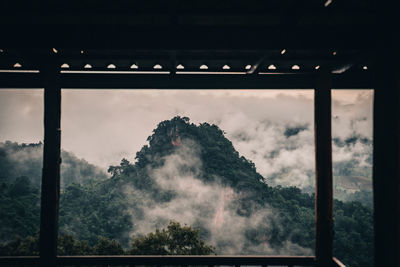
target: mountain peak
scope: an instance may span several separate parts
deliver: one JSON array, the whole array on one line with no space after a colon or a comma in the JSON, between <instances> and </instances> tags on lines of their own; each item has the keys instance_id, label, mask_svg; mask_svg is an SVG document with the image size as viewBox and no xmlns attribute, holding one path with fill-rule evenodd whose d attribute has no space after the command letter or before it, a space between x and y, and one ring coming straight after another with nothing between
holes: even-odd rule
<instances>
[{"instance_id":1,"label":"mountain peak","mask_svg":"<svg viewBox=\"0 0 400 267\"><path fill-rule=\"evenodd\" d=\"M223 183L234 187L247 184L246 188L250 185L260 185L260 181L264 181L263 177L257 172L254 163L239 155L231 142L224 136L224 132L216 125L207 123L202 123L198 125L191 123L189 117L183 117L177 116L169 120L165 120L159 123L157 127L153 130L153 134L147 138L149 145L145 145L136 155L137 162L137 166L141 168L148 166L157 166L163 163L155 159L162 159L176 152L177 149L183 146L190 146L189 149L195 149L202 164L204 174L202 178L206 181L213 181L217 178Z\"/></svg>"}]
</instances>

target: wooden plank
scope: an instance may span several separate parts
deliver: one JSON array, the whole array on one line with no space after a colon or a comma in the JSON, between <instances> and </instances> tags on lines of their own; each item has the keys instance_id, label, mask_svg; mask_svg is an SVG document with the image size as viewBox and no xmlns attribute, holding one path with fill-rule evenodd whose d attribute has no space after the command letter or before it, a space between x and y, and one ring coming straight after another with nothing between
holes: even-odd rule
<instances>
[{"instance_id":1,"label":"wooden plank","mask_svg":"<svg viewBox=\"0 0 400 267\"><path fill-rule=\"evenodd\" d=\"M152 26L151 21L146 24L128 25L124 23L113 25L83 23L70 25L60 23L61 17L53 14L41 25L35 25L31 23L18 23L6 25L2 28L3 39L2 46L6 48L48 48L52 47L80 49L93 48L113 50L124 49L151 49L155 50L172 49L222 49L241 50L264 49L334 48L340 49L351 48L371 48L378 41L371 38L371 33L368 27L371 23L361 24L348 23L344 25L333 25L328 23L324 25L318 24L293 26L269 25L192 25L188 24L173 26L167 24ZM31 17L31 21L44 19L40 16ZM74 21L74 16L64 17L65 20ZM48 30L51 25L54 29L50 35ZM315 36L319 36L319 41L315 42ZM152 21L157 22L153 16ZM132 20L132 15L127 18ZM18 36L14 32L19 32Z\"/></svg>"},{"instance_id":2,"label":"wooden plank","mask_svg":"<svg viewBox=\"0 0 400 267\"><path fill-rule=\"evenodd\" d=\"M338 267L346 267L342 262L337 259L338 258L333 257L333 261L335 265L333 266Z\"/></svg>"},{"instance_id":3,"label":"wooden plank","mask_svg":"<svg viewBox=\"0 0 400 267\"><path fill-rule=\"evenodd\" d=\"M316 242L315 253L317 266L331 266L332 262L333 234L333 224L332 213L333 205L332 182L332 155L331 132L331 75L329 69L322 69L317 79L315 94L315 107L314 112L315 126L315 142L316 182Z\"/></svg>"},{"instance_id":4,"label":"wooden plank","mask_svg":"<svg viewBox=\"0 0 400 267\"><path fill-rule=\"evenodd\" d=\"M40 71L44 81L44 140L43 163L42 179L41 202L40 237L40 266L55 266L56 262L58 227L58 215L60 176L60 144L61 132L60 127L61 105L61 90L57 82L58 73L55 65L50 61L45 61Z\"/></svg>"},{"instance_id":5,"label":"wooden plank","mask_svg":"<svg viewBox=\"0 0 400 267\"><path fill-rule=\"evenodd\" d=\"M210 255L204 256L149 256L129 255L115 256L61 256L57 257L57 265L125 265L154 265L158 266L167 265L203 265L207 266L224 265L254 265L267 266L284 265L307 266L315 266L315 258L311 256L251 256L247 255L227 256ZM0 257L0 265L33 265L38 263L38 257Z\"/></svg>"},{"instance_id":6,"label":"wooden plank","mask_svg":"<svg viewBox=\"0 0 400 267\"><path fill-rule=\"evenodd\" d=\"M79 263L83 265L92 264L124 264L147 265L236 265L292 265L296 265L303 266L301 265L314 266L314 257L308 256L296 256L292 257L288 256L246 256L241 255L237 256L60 256L57 263L61 265L66 265Z\"/></svg>"},{"instance_id":7,"label":"wooden plank","mask_svg":"<svg viewBox=\"0 0 400 267\"><path fill-rule=\"evenodd\" d=\"M0 89L5 88L3 89L22 88L43 88L44 86L42 76L37 73L9 73L3 72L1 73L0 74Z\"/></svg>"},{"instance_id":8,"label":"wooden plank","mask_svg":"<svg viewBox=\"0 0 400 267\"><path fill-rule=\"evenodd\" d=\"M264 56L263 56L257 60L252 66L251 64L251 68L247 71L247 74L257 74L259 71L259 67L264 61L266 57Z\"/></svg>"},{"instance_id":9,"label":"wooden plank","mask_svg":"<svg viewBox=\"0 0 400 267\"><path fill-rule=\"evenodd\" d=\"M374 200L375 266L400 266L400 78L400 69L398 64L399 54L394 51L394 53L387 52L390 58L383 56L376 61L375 68L375 78L376 82L374 98L374 135L373 176Z\"/></svg>"},{"instance_id":10,"label":"wooden plank","mask_svg":"<svg viewBox=\"0 0 400 267\"><path fill-rule=\"evenodd\" d=\"M23 265L27 266L32 265L39 265L40 260L39 256L0 256L0 266L19 266Z\"/></svg>"},{"instance_id":11,"label":"wooden plank","mask_svg":"<svg viewBox=\"0 0 400 267\"><path fill-rule=\"evenodd\" d=\"M105 74L81 73L64 73L60 75L60 87L65 88L88 89L192 89L310 89L314 88L315 72L306 74L282 74L260 75L240 75L218 74L179 74L175 75L151 74L119 74L115 73ZM0 88L44 88L44 82L40 74L32 73L0 73ZM350 74L333 74L332 83L334 89L364 89L373 87L371 76L369 72L361 72Z\"/></svg>"}]
</instances>

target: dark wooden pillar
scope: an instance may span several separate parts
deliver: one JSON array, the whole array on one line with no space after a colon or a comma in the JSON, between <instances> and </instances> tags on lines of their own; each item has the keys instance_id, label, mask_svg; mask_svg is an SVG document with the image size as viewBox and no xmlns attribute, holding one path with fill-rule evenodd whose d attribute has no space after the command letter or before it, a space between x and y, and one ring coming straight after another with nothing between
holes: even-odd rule
<instances>
[{"instance_id":1,"label":"dark wooden pillar","mask_svg":"<svg viewBox=\"0 0 400 267\"><path fill-rule=\"evenodd\" d=\"M58 67L51 61L46 61L40 70L42 78L44 82L44 142L42 180L41 203L40 241L40 262L41 266L56 266L56 261L58 226L59 185L60 183L60 143L61 134L60 127L61 105L61 90L58 84Z\"/></svg>"},{"instance_id":2,"label":"dark wooden pillar","mask_svg":"<svg viewBox=\"0 0 400 267\"><path fill-rule=\"evenodd\" d=\"M332 182L332 156L331 133L331 74L329 69L321 69L318 74L315 91L314 107L315 133L316 189L316 244L315 249L317 266L322 266L326 267L332 265L333 231L333 224L332 213L333 205Z\"/></svg>"},{"instance_id":3,"label":"dark wooden pillar","mask_svg":"<svg viewBox=\"0 0 400 267\"><path fill-rule=\"evenodd\" d=\"M388 266L400 266L400 78L399 55L397 49L384 51L384 55L375 61L374 71L375 77L374 112L374 140L373 173L374 201L375 267Z\"/></svg>"}]
</instances>

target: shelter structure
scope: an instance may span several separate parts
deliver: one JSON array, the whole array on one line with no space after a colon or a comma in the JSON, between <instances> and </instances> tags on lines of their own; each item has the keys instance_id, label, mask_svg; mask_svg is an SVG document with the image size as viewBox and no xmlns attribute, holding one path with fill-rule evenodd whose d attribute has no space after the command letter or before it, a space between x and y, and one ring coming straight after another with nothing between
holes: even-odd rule
<instances>
[{"instance_id":1,"label":"shelter structure","mask_svg":"<svg viewBox=\"0 0 400 267\"><path fill-rule=\"evenodd\" d=\"M374 190L375 266L400 266L400 137L400 115L399 44L396 38L396 10L390 1L352 0L307 0L187 1L181 0L163 1L155 0L139 1L73 0L61 2L55 1L16 1L6 0L1 2L0 17L0 88L44 88L44 152L41 211L40 257L0 257L0 265L39 264L43 266L68 265L195 265L230 265L343 266L332 254L333 227L332 208L331 97L331 89L352 89L371 88L375 90L374 103L374 153L373 180ZM60 167L60 146L61 88L194 89L315 89L316 198L316 226L315 257L225 256L162 257L152 256L104 256L88 257L56 256Z\"/></svg>"}]
</instances>

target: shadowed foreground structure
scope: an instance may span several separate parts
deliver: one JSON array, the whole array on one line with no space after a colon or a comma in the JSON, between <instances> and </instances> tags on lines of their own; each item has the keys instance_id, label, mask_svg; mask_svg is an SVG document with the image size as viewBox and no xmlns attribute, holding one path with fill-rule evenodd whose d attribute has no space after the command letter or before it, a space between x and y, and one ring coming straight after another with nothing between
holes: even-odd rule
<instances>
[{"instance_id":1,"label":"shadowed foreground structure","mask_svg":"<svg viewBox=\"0 0 400 267\"><path fill-rule=\"evenodd\" d=\"M0 265L15 265L38 264L42 266L67 265L137 265L141 264L170 265L231 265L342 266L338 260L332 258L333 221L332 216L331 105L331 89L352 89L375 88L374 113L374 160L375 266L400 266L400 260L400 189L400 91L398 41L394 38L395 12L389 1L380 2L355 0L347 1L233 1L203 1L196 3L189 1L103 1L69 1L62 3L43 2L40 7L29 1L4 1L1 12L2 39L0 43L0 88L45 88L45 129L41 216L40 257L0 257ZM292 89L315 88L316 194L316 257L228 256L56 256L57 241L60 165L60 118L61 88L90 88L229 89Z\"/></svg>"}]
</instances>

